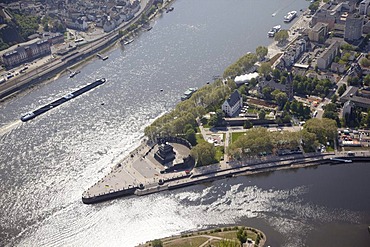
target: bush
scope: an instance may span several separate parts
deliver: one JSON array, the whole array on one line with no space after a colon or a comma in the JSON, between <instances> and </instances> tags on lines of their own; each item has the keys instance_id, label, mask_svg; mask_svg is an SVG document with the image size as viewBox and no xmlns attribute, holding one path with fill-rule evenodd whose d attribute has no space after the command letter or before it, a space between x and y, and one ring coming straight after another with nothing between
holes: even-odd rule
<instances>
[{"instance_id":1,"label":"bush","mask_svg":"<svg viewBox=\"0 0 370 247\"><path fill-rule=\"evenodd\" d=\"M163 247L163 244L161 240L157 239L155 240L153 240L151 244L152 244L153 247Z\"/></svg>"}]
</instances>

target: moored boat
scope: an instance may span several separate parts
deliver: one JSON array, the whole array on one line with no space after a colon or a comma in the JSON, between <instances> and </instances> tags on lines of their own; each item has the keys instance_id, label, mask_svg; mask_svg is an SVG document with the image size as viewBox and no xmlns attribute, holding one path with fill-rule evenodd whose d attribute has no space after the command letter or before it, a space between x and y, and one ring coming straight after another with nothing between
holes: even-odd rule
<instances>
[{"instance_id":1,"label":"moored boat","mask_svg":"<svg viewBox=\"0 0 370 247\"><path fill-rule=\"evenodd\" d=\"M108 56L104 56L98 53L97 52L97 56L102 60L103 60L103 61L108 59L109 57Z\"/></svg>"},{"instance_id":2,"label":"moored boat","mask_svg":"<svg viewBox=\"0 0 370 247\"><path fill-rule=\"evenodd\" d=\"M181 100L183 101L189 99L193 94L194 93L199 89L196 87L194 88L189 88L189 89L185 91L183 96L181 96Z\"/></svg>"},{"instance_id":3,"label":"moored boat","mask_svg":"<svg viewBox=\"0 0 370 247\"><path fill-rule=\"evenodd\" d=\"M274 37L276 33L280 31L281 27L281 25L277 25L273 27L272 28L268 33L269 38L270 37Z\"/></svg>"},{"instance_id":4,"label":"moored boat","mask_svg":"<svg viewBox=\"0 0 370 247\"><path fill-rule=\"evenodd\" d=\"M288 14L284 16L284 22L288 23L292 21L297 15L297 11L291 11L287 13Z\"/></svg>"},{"instance_id":5,"label":"moored boat","mask_svg":"<svg viewBox=\"0 0 370 247\"><path fill-rule=\"evenodd\" d=\"M167 9L166 12L167 13L168 13L174 10L174 7L171 7Z\"/></svg>"},{"instance_id":6,"label":"moored boat","mask_svg":"<svg viewBox=\"0 0 370 247\"><path fill-rule=\"evenodd\" d=\"M106 78L101 78L81 88L58 99L46 105L39 108L32 112L30 112L21 117L21 121L25 122L34 118L48 111L53 108L58 106L92 89L106 82Z\"/></svg>"}]
</instances>

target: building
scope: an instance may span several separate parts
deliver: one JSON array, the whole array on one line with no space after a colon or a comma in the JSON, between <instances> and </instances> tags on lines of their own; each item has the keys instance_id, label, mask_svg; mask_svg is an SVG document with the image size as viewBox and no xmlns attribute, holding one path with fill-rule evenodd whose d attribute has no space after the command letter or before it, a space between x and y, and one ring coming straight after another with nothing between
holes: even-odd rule
<instances>
[{"instance_id":1,"label":"building","mask_svg":"<svg viewBox=\"0 0 370 247\"><path fill-rule=\"evenodd\" d=\"M16 48L13 50L6 52L2 57L3 62L6 68L12 68L21 64L32 61L35 59L51 54L51 50L50 43L46 40L41 40L34 43L24 46L20 46Z\"/></svg>"},{"instance_id":2,"label":"building","mask_svg":"<svg viewBox=\"0 0 370 247\"><path fill-rule=\"evenodd\" d=\"M330 70L334 72L339 74L343 74L346 70L346 66L345 64L341 64L334 62L331 65Z\"/></svg>"},{"instance_id":3,"label":"building","mask_svg":"<svg viewBox=\"0 0 370 247\"><path fill-rule=\"evenodd\" d=\"M344 39L350 41L354 41L359 39L362 37L363 27L363 21L364 23L363 17L359 17L354 16L350 17L347 17L345 24L344 37Z\"/></svg>"},{"instance_id":4,"label":"building","mask_svg":"<svg viewBox=\"0 0 370 247\"><path fill-rule=\"evenodd\" d=\"M323 43L326 39L328 32L328 24L326 23L319 22L309 31L308 36L310 40L310 41L315 42Z\"/></svg>"},{"instance_id":5,"label":"building","mask_svg":"<svg viewBox=\"0 0 370 247\"><path fill-rule=\"evenodd\" d=\"M324 70L328 68L328 67L334 59L338 54L339 53L340 43L337 41L335 41L323 52L317 60L317 65L319 69Z\"/></svg>"},{"instance_id":6,"label":"building","mask_svg":"<svg viewBox=\"0 0 370 247\"><path fill-rule=\"evenodd\" d=\"M230 96L222 105L222 110L230 117L234 116L242 107L243 105L243 101L241 96L238 91L239 90L235 90Z\"/></svg>"},{"instance_id":7,"label":"building","mask_svg":"<svg viewBox=\"0 0 370 247\"><path fill-rule=\"evenodd\" d=\"M113 29L117 27L116 26L115 21L110 19L110 17L108 17L108 18L105 22L104 20L103 28L104 32L109 32L113 30L115 30Z\"/></svg>"},{"instance_id":8,"label":"building","mask_svg":"<svg viewBox=\"0 0 370 247\"><path fill-rule=\"evenodd\" d=\"M259 82L257 86L257 90L260 95L264 95L263 94L262 92L264 88L268 87L274 90L279 90L283 92L286 92L286 85L284 84L278 83L273 80L264 80L260 82Z\"/></svg>"},{"instance_id":9,"label":"building","mask_svg":"<svg viewBox=\"0 0 370 247\"><path fill-rule=\"evenodd\" d=\"M50 33L48 32L43 34L43 37L49 41L50 45L52 45L59 44L64 42L64 35L61 33Z\"/></svg>"},{"instance_id":10,"label":"building","mask_svg":"<svg viewBox=\"0 0 370 247\"><path fill-rule=\"evenodd\" d=\"M285 84L280 83L276 82L273 80L268 81L266 80L262 81L257 84L257 90L260 95L263 95L263 88L268 87L272 89L273 90L278 90L287 94L288 99L292 99L294 95L293 88L293 84L292 86L293 81L292 74L290 71L287 77Z\"/></svg>"},{"instance_id":11,"label":"building","mask_svg":"<svg viewBox=\"0 0 370 247\"><path fill-rule=\"evenodd\" d=\"M310 24L311 27L313 27L318 23L324 23L328 24L328 28L329 30L333 29L336 21L336 15L330 11L329 11L326 9L322 8L318 10L312 18Z\"/></svg>"},{"instance_id":12,"label":"building","mask_svg":"<svg viewBox=\"0 0 370 247\"><path fill-rule=\"evenodd\" d=\"M284 60L283 65L284 63L283 67L288 68L292 66L300 57L306 50L307 43L305 39L299 39L285 51L281 59L282 60Z\"/></svg>"},{"instance_id":13,"label":"building","mask_svg":"<svg viewBox=\"0 0 370 247\"><path fill-rule=\"evenodd\" d=\"M362 0L364 1L360 2L359 7L359 14L367 16L366 15L368 14L368 10L370 2L370 0Z\"/></svg>"},{"instance_id":14,"label":"building","mask_svg":"<svg viewBox=\"0 0 370 247\"><path fill-rule=\"evenodd\" d=\"M363 26L363 34L367 35L368 34L370 33L370 21L367 21ZM366 19L365 20L366 22Z\"/></svg>"},{"instance_id":15,"label":"building","mask_svg":"<svg viewBox=\"0 0 370 247\"><path fill-rule=\"evenodd\" d=\"M359 94L359 88L357 87L351 86L347 88L347 89L340 98L340 102L343 103L347 103L345 102L350 101L354 103L357 107L361 107L366 109L370 109L370 98L365 97L364 94Z\"/></svg>"},{"instance_id":16,"label":"building","mask_svg":"<svg viewBox=\"0 0 370 247\"><path fill-rule=\"evenodd\" d=\"M75 30L86 31L88 29L88 25L84 18L79 18L75 19L71 19L66 21L66 25L67 27Z\"/></svg>"},{"instance_id":17,"label":"building","mask_svg":"<svg viewBox=\"0 0 370 247\"><path fill-rule=\"evenodd\" d=\"M343 118L344 118L347 116L345 115L350 116L355 108L355 104L350 100L349 100L345 102L343 106L343 114L342 112L343 116L342 114Z\"/></svg>"}]
</instances>

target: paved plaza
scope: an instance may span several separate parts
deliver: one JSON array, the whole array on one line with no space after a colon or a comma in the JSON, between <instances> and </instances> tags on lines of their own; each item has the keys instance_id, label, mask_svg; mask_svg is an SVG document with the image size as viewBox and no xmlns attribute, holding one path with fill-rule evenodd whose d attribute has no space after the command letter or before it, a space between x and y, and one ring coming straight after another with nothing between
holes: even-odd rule
<instances>
[{"instance_id":1,"label":"paved plaza","mask_svg":"<svg viewBox=\"0 0 370 247\"><path fill-rule=\"evenodd\" d=\"M118 164L113 167L111 172L104 177L86 191L86 195L91 196L96 196L134 187L138 187L141 185L148 186L152 186L158 183L160 179L172 179L179 176L184 176L186 172L179 172L164 174L159 173L175 164L183 163L184 159L190 155L190 149L182 144L174 143L168 143L173 146L173 150L176 154L175 160L165 165L160 164L154 157L154 155L158 150L158 146L157 144L152 148L144 144L141 145L118 163Z\"/></svg>"}]
</instances>

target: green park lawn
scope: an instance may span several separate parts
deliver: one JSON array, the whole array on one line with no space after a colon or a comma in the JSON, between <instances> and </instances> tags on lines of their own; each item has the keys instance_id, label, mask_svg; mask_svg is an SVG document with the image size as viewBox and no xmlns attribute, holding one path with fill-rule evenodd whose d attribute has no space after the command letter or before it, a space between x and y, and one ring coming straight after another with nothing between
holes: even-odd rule
<instances>
[{"instance_id":1,"label":"green park lawn","mask_svg":"<svg viewBox=\"0 0 370 247\"><path fill-rule=\"evenodd\" d=\"M183 238L172 240L168 242L163 242L163 246L166 247L197 247L199 246L208 240L208 238L207 237L195 236L196 237L191 237Z\"/></svg>"},{"instance_id":2,"label":"green park lawn","mask_svg":"<svg viewBox=\"0 0 370 247\"><path fill-rule=\"evenodd\" d=\"M232 143L236 141L239 137L245 134L245 132L233 132L235 133L231 133L231 139Z\"/></svg>"}]
</instances>

